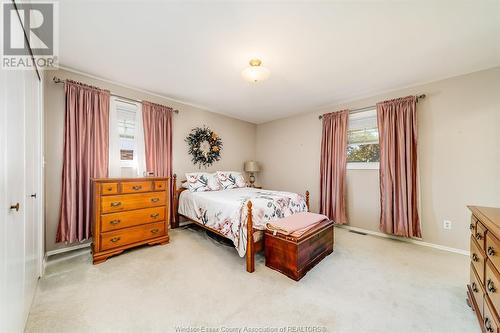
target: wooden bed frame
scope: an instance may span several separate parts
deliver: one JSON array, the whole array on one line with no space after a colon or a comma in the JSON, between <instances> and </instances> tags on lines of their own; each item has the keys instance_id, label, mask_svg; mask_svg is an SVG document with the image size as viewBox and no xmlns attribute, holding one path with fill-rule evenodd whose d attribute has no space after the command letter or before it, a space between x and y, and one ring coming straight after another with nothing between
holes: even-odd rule
<instances>
[{"instance_id":1,"label":"wooden bed frame","mask_svg":"<svg viewBox=\"0 0 500 333\"><path fill-rule=\"evenodd\" d=\"M255 242L253 236L255 231L263 231L258 229L253 228L252 209L252 202L249 200L247 204L248 215L247 224L247 236L246 259L246 270L250 273L254 272L255 268L255 254L260 251L264 250L264 235L259 241ZM172 228L178 228L181 216L205 229L215 233L225 238L227 238L222 233L187 217L178 213L178 209L179 197L182 192L187 189L183 187L177 188L177 178L175 174L173 176L173 194L174 192L173 200L174 218L171 225ZM305 192L307 211L309 211L309 190Z\"/></svg>"}]
</instances>

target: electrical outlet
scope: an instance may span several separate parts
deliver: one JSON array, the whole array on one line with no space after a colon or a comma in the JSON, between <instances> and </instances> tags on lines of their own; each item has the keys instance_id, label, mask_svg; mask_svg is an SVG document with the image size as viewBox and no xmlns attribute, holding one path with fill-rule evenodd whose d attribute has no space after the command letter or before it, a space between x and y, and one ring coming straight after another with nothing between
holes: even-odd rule
<instances>
[{"instance_id":1,"label":"electrical outlet","mask_svg":"<svg viewBox=\"0 0 500 333\"><path fill-rule=\"evenodd\" d=\"M452 227L452 222L448 220L444 220L443 223L443 228L447 230L450 230Z\"/></svg>"}]
</instances>

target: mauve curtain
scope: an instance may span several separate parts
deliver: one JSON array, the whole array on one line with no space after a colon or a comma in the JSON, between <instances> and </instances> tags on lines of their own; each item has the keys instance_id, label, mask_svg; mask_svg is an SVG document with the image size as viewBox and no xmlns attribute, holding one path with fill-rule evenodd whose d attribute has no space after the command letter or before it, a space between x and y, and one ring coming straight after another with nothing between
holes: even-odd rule
<instances>
[{"instance_id":1,"label":"mauve curtain","mask_svg":"<svg viewBox=\"0 0 500 333\"><path fill-rule=\"evenodd\" d=\"M66 104L65 112L64 147L60 217L56 238L56 242L71 242L82 241L91 237L91 225L92 213L91 208L92 192L90 179L107 177L108 171L109 92L79 83L67 80L65 84L65 100Z\"/></svg>"},{"instance_id":2,"label":"mauve curtain","mask_svg":"<svg viewBox=\"0 0 500 333\"><path fill-rule=\"evenodd\" d=\"M320 176L320 213L326 215L337 224L343 224L347 223L346 205L346 184L347 144L348 110L344 110L323 115L323 122L321 149Z\"/></svg>"},{"instance_id":3,"label":"mauve curtain","mask_svg":"<svg viewBox=\"0 0 500 333\"><path fill-rule=\"evenodd\" d=\"M377 115L380 145L380 183L381 205L380 230L386 233L406 237L422 237L418 212L417 150L417 128L416 99L413 95L408 97L385 101L377 104Z\"/></svg>"},{"instance_id":4,"label":"mauve curtain","mask_svg":"<svg viewBox=\"0 0 500 333\"><path fill-rule=\"evenodd\" d=\"M144 101L142 105L145 148L146 170L154 172L155 176L162 177L172 177L172 117L173 109L168 107ZM173 197L173 182L170 181L170 207L172 209ZM170 209L170 221L173 221L173 211Z\"/></svg>"}]
</instances>

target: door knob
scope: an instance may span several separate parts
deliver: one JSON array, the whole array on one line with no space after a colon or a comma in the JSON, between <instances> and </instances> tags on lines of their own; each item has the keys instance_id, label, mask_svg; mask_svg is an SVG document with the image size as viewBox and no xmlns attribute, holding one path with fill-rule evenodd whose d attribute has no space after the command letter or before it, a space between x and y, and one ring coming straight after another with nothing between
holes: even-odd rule
<instances>
[{"instance_id":1,"label":"door knob","mask_svg":"<svg viewBox=\"0 0 500 333\"><path fill-rule=\"evenodd\" d=\"M33 194L31 194L30 197L35 198L37 198L37 194L35 193Z\"/></svg>"},{"instance_id":2,"label":"door knob","mask_svg":"<svg viewBox=\"0 0 500 333\"><path fill-rule=\"evenodd\" d=\"M19 211L20 205L19 203L16 203L16 205L12 205L10 206L10 210L16 210L16 212Z\"/></svg>"}]
</instances>

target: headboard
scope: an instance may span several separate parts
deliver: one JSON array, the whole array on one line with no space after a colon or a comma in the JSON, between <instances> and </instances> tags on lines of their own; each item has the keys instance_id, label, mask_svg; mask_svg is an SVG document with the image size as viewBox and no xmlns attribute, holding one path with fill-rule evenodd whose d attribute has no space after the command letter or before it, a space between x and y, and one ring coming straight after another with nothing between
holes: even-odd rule
<instances>
[{"instance_id":1,"label":"headboard","mask_svg":"<svg viewBox=\"0 0 500 333\"><path fill-rule=\"evenodd\" d=\"M188 189L184 187L182 185L188 181L186 180L181 181L181 185L180 187L178 189L177 184L177 178L176 174L173 174L173 195L174 223L172 224L172 228L176 228L179 226L180 218L178 211L179 195L184 191ZM310 211L310 204L309 191L305 191L305 197L307 209L307 211Z\"/></svg>"},{"instance_id":2,"label":"headboard","mask_svg":"<svg viewBox=\"0 0 500 333\"><path fill-rule=\"evenodd\" d=\"M187 189L182 186L182 184L186 182L188 180L185 180L181 181L181 186L178 189L177 184L177 178L176 174L173 174L173 206L174 212L173 217L174 215L174 223L172 224L172 228L176 228L179 226L180 218L178 212L178 208L179 198L180 194Z\"/></svg>"}]
</instances>

